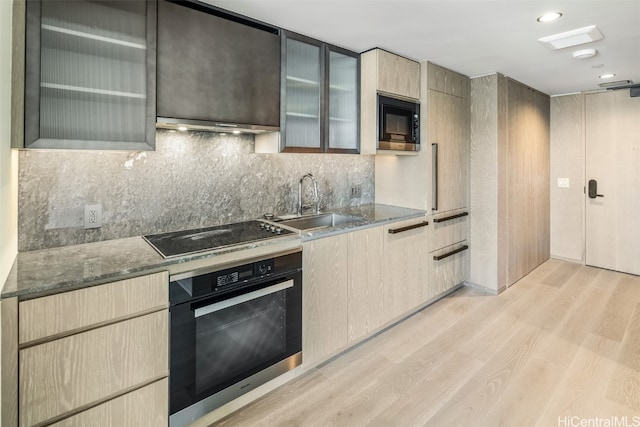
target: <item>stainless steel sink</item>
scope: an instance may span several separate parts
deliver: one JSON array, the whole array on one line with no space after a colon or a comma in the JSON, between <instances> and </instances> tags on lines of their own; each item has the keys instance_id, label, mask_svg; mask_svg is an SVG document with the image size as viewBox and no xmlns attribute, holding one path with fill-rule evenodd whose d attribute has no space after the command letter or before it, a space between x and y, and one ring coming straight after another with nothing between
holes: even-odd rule
<instances>
[{"instance_id":1,"label":"stainless steel sink","mask_svg":"<svg viewBox=\"0 0 640 427\"><path fill-rule=\"evenodd\" d=\"M360 217L348 216L334 213L326 213L315 215L302 217L280 221L279 224L281 224L300 231L307 231L313 229L343 225L358 222L364 219Z\"/></svg>"}]
</instances>

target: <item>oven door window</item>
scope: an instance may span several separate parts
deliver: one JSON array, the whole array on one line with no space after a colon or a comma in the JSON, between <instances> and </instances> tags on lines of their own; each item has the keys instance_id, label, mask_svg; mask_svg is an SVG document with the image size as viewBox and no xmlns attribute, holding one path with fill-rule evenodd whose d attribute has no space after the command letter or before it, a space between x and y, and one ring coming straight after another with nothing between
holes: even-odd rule
<instances>
[{"instance_id":1,"label":"oven door window","mask_svg":"<svg viewBox=\"0 0 640 427\"><path fill-rule=\"evenodd\" d=\"M225 384L243 373L249 368L262 365L275 359L284 358L286 351L286 290L280 290L257 298L199 316L196 313L195 350L195 391L199 394L211 388L212 384ZM204 307L205 313L208 307Z\"/></svg>"}]
</instances>

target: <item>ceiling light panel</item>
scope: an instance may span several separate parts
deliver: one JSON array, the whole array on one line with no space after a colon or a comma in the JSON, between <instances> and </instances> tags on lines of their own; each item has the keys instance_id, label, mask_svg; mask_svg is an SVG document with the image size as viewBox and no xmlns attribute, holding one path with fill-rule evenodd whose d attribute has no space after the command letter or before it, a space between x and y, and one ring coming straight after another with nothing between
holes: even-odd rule
<instances>
[{"instance_id":1,"label":"ceiling light panel","mask_svg":"<svg viewBox=\"0 0 640 427\"><path fill-rule=\"evenodd\" d=\"M553 50L561 49L595 41L603 39L604 37L600 31L594 24L590 26L586 27L561 33L545 37L539 39L539 41L543 43Z\"/></svg>"}]
</instances>

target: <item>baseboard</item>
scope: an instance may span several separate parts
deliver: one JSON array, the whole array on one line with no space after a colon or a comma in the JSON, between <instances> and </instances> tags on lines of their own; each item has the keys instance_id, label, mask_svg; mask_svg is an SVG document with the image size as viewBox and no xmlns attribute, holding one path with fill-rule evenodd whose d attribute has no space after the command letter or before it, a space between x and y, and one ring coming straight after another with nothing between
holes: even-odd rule
<instances>
[{"instance_id":1,"label":"baseboard","mask_svg":"<svg viewBox=\"0 0 640 427\"><path fill-rule=\"evenodd\" d=\"M578 264L585 265L585 261L583 260L574 259L570 258L567 258L555 255L550 255L550 258L562 261L574 263Z\"/></svg>"},{"instance_id":2,"label":"baseboard","mask_svg":"<svg viewBox=\"0 0 640 427\"><path fill-rule=\"evenodd\" d=\"M465 286L480 290L491 295L497 296L506 290L506 286L502 286L502 287L496 290L497 289L491 289L476 283L469 281L464 281L463 284Z\"/></svg>"}]
</instances>

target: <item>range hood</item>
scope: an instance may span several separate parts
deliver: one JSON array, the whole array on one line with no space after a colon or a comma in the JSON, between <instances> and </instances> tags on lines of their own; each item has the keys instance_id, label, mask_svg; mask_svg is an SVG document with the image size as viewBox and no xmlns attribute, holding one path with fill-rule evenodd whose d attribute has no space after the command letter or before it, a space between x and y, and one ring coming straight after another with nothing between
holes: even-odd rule
<instances>
[{"instance_id":1,"label":"range hood","mask_svg":"<svg viewBox=\"0 0 640 427\"><path fill-rule=\"evenodd\" d=\"M158 1L158 11L156 97L156 127L174 129L181 127L221 132L232 132L261 133L278 131L280 124L281 37L279 29L196 1L182 1L178 2Z\"/></svg>"},{"instance_id":2,"label":"range hood","mask_svg":"<svg viewBox=\"0 0 640 427\"><path fill-rule=\"evenodd\" d=\"M209 121L181 119L157 117L156 122L156 128L175 130L200 130L224 133L233 132L239 133L258 134L273 132L277 132L281 129L276 126L256 125L250 124L228 123Z\"/></svg>"}]
</instances>

